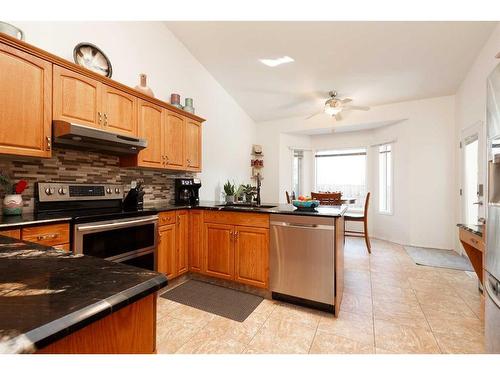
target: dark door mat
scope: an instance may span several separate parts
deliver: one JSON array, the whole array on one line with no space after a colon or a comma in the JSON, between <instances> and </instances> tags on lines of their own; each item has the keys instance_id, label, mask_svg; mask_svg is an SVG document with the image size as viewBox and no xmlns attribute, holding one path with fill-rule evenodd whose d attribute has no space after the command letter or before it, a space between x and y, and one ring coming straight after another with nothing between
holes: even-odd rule
<instances>
[{"instance_id":1,"label":"dark door mat","mask_svg":"<svg viewBox=\"0 0 500 375\"><path fill-rule=\"evenodd\" d=\"M214 314L240 322L243 322L255 309L258 305L262 302L263 298L255 295L195 280L190 280L161 295L161 297Z\"/></svg>"},{"instance_id":2,"label":"dark door mat","mask_svg":"<svg viewBox=\"0 0 500 375\"><path fill-rule=\"evenodd\" d=\"M420 265L460 270L467 271L473 271L472 265L467 257L461 256L452 250L446 250L430 248L426 248L409 246L405 246L405 249L416 264Z\"/></svg>"}]
</instances>

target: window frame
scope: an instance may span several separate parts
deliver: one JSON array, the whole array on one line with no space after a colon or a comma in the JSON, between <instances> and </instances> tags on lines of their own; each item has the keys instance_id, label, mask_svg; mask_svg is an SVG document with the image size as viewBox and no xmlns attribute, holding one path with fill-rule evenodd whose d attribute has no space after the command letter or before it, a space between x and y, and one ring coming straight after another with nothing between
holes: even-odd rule
<instances>
[{"instance_id":1,"label":"window frame","mask_svg":"<svg viewBox=\"0 0 500 375\"><path fill-rule=\"evenodd\" d=\"M295 193L297 197L303 193L301 191L303 187L303 180L302 182L303 176L303 169L304 155L304 151L305 150L292 148L291 151L291 192ZM298 161L297 169L298 173L298 192L295 192L294 187L295 189L294 172L294 168L295 158L297 157ZM301 156L297 156L296 157L296 153L301 153Z\"/></svg>"},{"instance_id":2,"label":"window frame","mask_svg":"<svg viewBox=\"0 0 500 375\"><path fill-rule=\"evenodd\" d=\"M369 171L370 159L369 146L365 145L354 145L356 146L332 148L332 147L318 149L314 149L313 152L314 167L313 172L314 172L313 181L313 185L314 191L318 191L317 178L318 174L317 169L317 154L323 152L346 152L352 150L364 150L365 160L365 171L364 175L365 187L366 193L368 193L370 184L369 179ZM349 212L363 212L364 208L364 200L363 203L363 207L352 207L352 205L349 205Z\"/></svg>"},{"instance_id":3,"label":"window frame","mask_svg":"<svg viewBox=\"0 0 500 375\"><path fill-rule=\"evenodd\" d=\"M377 212L382 215L394 216L394 148L393 146L394 142L390 142L377 145L377 185L378 197ZM390 186L391 188L389 194L387 194L386 198L389 202L389 210L385 210L381 209L380 204L381 197L380 180L380 167L381 169L380 160L381 148L390 146L390 154L391 156L389 169L390 171ZM387 161L386 164L386 171L387 169ZM386 191L387 189L387 182L386 184ZM387 177L387 170L386 175Z\"/></svg>"}]
</instances>

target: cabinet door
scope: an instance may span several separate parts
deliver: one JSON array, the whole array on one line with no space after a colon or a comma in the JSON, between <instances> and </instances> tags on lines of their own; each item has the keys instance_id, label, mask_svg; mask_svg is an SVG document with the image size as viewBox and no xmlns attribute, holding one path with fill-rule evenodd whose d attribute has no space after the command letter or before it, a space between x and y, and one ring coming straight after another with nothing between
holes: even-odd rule
<instances>
[{"instance_id":1,"label":"cabinet door","mask_svg":"<svg viewBox=\"0 0 500 375\"><path fill-rule=\"evenodd\" d=\"M67 121L98 128L102 128L101 95L101 83L95 80L55 65L53 71L54 71L53 88L53 105L54 119Z\"/></svg>"},{"instance_id":2,"label":"cabinet door","mask_svg":"<svg viewBox=\"0 0 500 375\"><path fill-rule=\"evenodd\" d=\"M186 119L185 130L185 144L184 142L185 156L186 170L193 171L201 171L202 138L202 134L201 123L188 119Z\"/></svg>"},{"instance_id":3,"label":"cabinet door","mask_svg":"<svg viewBox=\"0 0 500 375\"><path fill-rule=\"evenodd\" d=\"M103 122L104 129L112 132L135 136L137 135L137 98L121 91L110 87L106 85L102 85L102 102Z\"/></svg>"},{"instance_id":4,"label":"cabinet door","mask_svg":"<svg viewBox=\"0 0 500 375\"><path fill-rule=\"evenodd\" d=\"M189 212L189 270L192 272L202 272L202 260L203 238L203 210L193 210Z\"/></svg>"},{"instance_id":5,"label":"cabinet door","mask_svg":"<svg viewBox=\"0 0 500 375\"><path fill-rule=\"evenodd\" d=\"M162 156L162 140L164 136L164 110L160 107L142 100L138 100L138 136L147 140L148 144L145 149L139 152L138 159L138 165L143 166L161 168L163 167Z\"/></svg>"},{"instance_id":6,"label":"cabinet door","mask_svg":"<svg viewBox=\"0 0 500 375\"><path fill-rule=\"evenodd\" d=\"M170 225L159 226L159 242L157 252L157 271L165 274L169 280L176 276L176 224L168 224Z\"/></svg>"},{"instance_id":7,"label":"cabinet door","mask_svg":"<svg viewBox=\"0 0 500 375\"><path fill-rule=\"evenodd\" d=\"M184 273L188 272L189 268L188 255L189 233L189 218L187 210L180 210L176 212L177 216L177 230L176 234L177 244L177 275L180 275Z\"/></svg>"},{"instance_id":8,"label":"cabinet door","mask_svg":"<svg viewBox=\"0 0 500 375\"><path fill-rule=\"evenodd\" d=\"M169 169L183 169L184 163L184 145L184 117L175 113L167 111L166 130L164 140L164 154L166 158L166 167Z\"/></svg>"},{"instance_id":9,"label":"cabinet door","mask_svg":"<svg viewBox=\"0 0 500 375\"><path fill-rule=\"evenodd\" d=\"M233 225L205 223L204 238L204 268L207 275L225 279L234 279L234 258Z\"/></svg>"},{"instance_id":10,"label":"cabinet door","mask_svg":"<svg viewBox=\"0 0 500 375\"><path fill-rule=\"evenodd\" d=\"M0 101L1 105L0 116L0 153L40 157L51 157L50 146L52 111L52 64L0 43Z\"/></svg>"},{"instance_id":11,"label":"cabinet door","mask_svg":"<svg viewBox=\"0 0 500 375\"><path fill-rule=\"evenodd\" d=\"M269 229L240 226L235 226L235 281L263 288L268 288L269 251Z\"/></svg>"}]
</instances>

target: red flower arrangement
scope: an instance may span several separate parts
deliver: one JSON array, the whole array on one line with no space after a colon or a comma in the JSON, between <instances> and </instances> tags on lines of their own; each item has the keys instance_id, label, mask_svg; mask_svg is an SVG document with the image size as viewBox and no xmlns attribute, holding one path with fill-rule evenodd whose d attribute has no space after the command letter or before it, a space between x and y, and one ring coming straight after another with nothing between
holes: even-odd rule
<instances>
[{"instance_id":1,"label":"red flower arrangement","mask_svg":"<svg viewBox=\"0 0 500 375\"><path fill-rule=\"evenodd\" d=\"M26 188L28 184L25 180L20 180L20 181L15 184L14 183L13 189L16 195L17 194L22 194L23 192Z\"/></svg>"}]
</instances>

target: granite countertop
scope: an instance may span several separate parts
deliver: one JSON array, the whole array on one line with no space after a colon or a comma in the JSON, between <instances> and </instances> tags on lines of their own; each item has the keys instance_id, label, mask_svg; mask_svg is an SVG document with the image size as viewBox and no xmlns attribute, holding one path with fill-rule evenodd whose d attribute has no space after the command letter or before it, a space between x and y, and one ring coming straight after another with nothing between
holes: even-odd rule
<instances>
[{"instance_id":1,"label":"granite countertop","mask_svg":"<svg viewBox=\"0 0 500 375\"><path fill-rule=\"evenodd\" d=\"M60 222L69 221L73 218L66 213L53 214L49 215L39 215L32 212L30 213L23 213L23 215L13 216L0 216L0 230L6 229L8 228L12 229L18 227L34 224L38 224Z\"/></svg>"},{"instance_id":2,"label":"granite countertop","mask_svg":"<svg viewBox=\"0 0 500 375\"><path fill-rule=\"evenodd\" d=\"M484 225L482 224L457 224L457 226L466 230L481 237L483 236Z\"/></svg>"},{"instance_id":3,"label":"granite countertop","mask_svg":"<svg viewBox=\"0 0 500 375\"><path fill-rule=\"evenodd\" d=\"M344 205L338 206L321 206L316 209L316 211L299 211L294 206L286 204L264 204L266 205L275 206L270 208L252 207L245 207L225 206L224 203L212 201L201 201L198 206L180 205L176 205L171 203L149 204L145 204L144 210L150 210L159 212L182 209L197 209L214 210L240 212L266 213L269 214L280 214L299 215L325 217L336 217L343 216L347 210L348 206Z\"/></svg>"},{"instance_id":4,"label":"granite countertop","mask_svg":"<svg viewBox=\"0 0 500 375\"><path fill-rule=\"evenodd\" d=\"M0 353L29 353L41 348L150 294L167 285L166 277L159 273L88 256L76 256L44 246L0 236Z\"/></svg>"}]
</instances>

